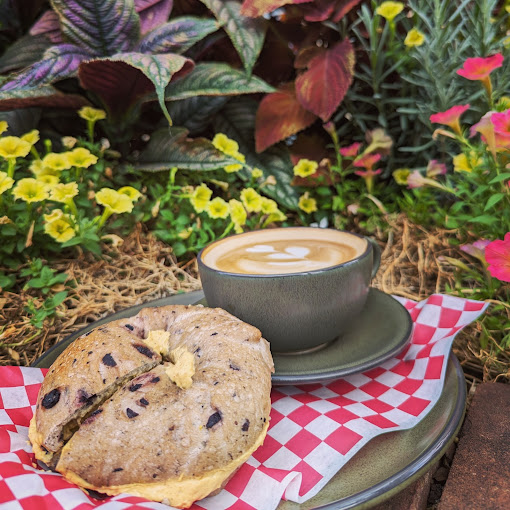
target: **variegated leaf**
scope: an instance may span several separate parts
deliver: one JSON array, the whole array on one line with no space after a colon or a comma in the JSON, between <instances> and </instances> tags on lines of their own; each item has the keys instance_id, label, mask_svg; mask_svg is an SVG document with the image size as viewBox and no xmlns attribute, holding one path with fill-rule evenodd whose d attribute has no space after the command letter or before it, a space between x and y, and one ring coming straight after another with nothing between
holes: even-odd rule
<instances>
[{"instance_id":1,"label":"variegated leaf","mask_svg":"<svg viewBox=\"0 0 510 510\"><path fill-rule=\"evenodd\" d=\"M302 107L296 97L294 83L290 83L282 86L275 92L264 97L260 103L257 113L255 126L256 132L256 151L260 152L311 125L316 119L316 115Z\"/></svg>"},{"instance_id":2,"label":"variegated leaf","mask_svg":"<svg viewBox=\"0 0 510 510\"><path fill-rule=\"evenodd\" d=\"M257 106L257 102L247 97L238 97L230 100L215 117L214 123L215 131L224 133L238 142L240 152L245 155L247 163L252 167L256 167L262 170L265 177L272 175L276 178L277 184L264 187L264 193L275 199L281 205L292 210L297 210L299 194L291 184L293 176L293 168L288 149L282 145L270 149L262 153L256 153L254 145L254 129ZM246 180L251 179L251 173L241 170L237 174Z\"/></svg>"},{"instance_id":3,"label":"variegated leaf","mask_svg":"<svg viewBox=\"0 0 510 510\"><path fill-rule=\"evenodd\" d=\"M39 61L43 57L44 53L51 45L50 40L43 35L27 35L19 39L8 48L0 58L0 73L4 74L27 67Z\"/></svg>"},{"instance_id":4,"label":"variegated leaf","mask_svg":"<svg viewBox=\"0 0 510 510\"><path fill-rule=\"evenodd\" d=\"M171 101L166 104L171 117L175 125L186 127L189 131L191 135L202 132L214 116L229 100L229 96L195 96L178 101Z\"/></svg>"},{"instance_id":5,"label":"variegated leaf","mask_svg":"<svg viewBox=\"0 0 510 510\"><path fill-rule=\"evenodd\" d=\"M34 64L28 68L15 75L0 87L0 91L16 90L23 89L33 89L43 85L47 85L58 80L71 77L75 75L79 65L85 59L90 58L90 54L85 50L77 46L69 44L64 44L49 48L44 54L42 60Z\"/></svg>"},{"instance_id":6,"label":"variegated leaf","mask_svg":"<svg viewBox=\"0 0 510 510\"><path fill-rule=\"evenodd\" d=\"M142 53L150 53L154 54L165 53L175 53L182 54L197 42L218 29L220 25L213 19L193 17L194 16L182 16L162 25L148 33L140 42L137 49Z\"/></svg>"},{"instance_id":7,"label":"variegated leaf","mask_svg":"<svg viewBox=\"0 0 510 510\"><path fill-rule=\"evenodd\" d=\"M352 81L353 77L355 59L354 50L348 39L344 40L312 57L307 64L308 70L296 78L296 96L303 107L319 116L324 121L328 120L342 101Z\"/></svg>"},{"instance_id":8,"label":"variegated leaf","mask_svg":"<svg viewBox=\"0 0 510 510\"><path fill-rule=\"evenodd\" d=\"M168 21L168 19L173 7L173 0L134 0L135 9L138 13L140 18L140 29L142 35L152 30L162 24Z\"/></svg>"},{"instance_id":9,"label":"variegated leaf","mask_svg":"<svg viewBox=\"0 0 510 510\"><path fill-rule=\"evenodd\" d=\"M89 104L85 98L81 96L72 94L64 94L49 86L41 86L33 89L15 89L7 91L0 91L0 111L8 111L21 108L40 107L69 108L78 110L81 107Z\"/></svg>"},{"instance_id":10,"label":"variegated leaf","mask_svg":"<svg viewBox=\"0 0 510 510\"><path fill-rule=\"evenodd\" d=\"M83 87L96 93L109 105L110 109L118 114L123 109L122 102L132 104L155 88L157 97L164 114L171 124L170 117L166 109L164 98L165 88L175 74L188 72L193 66L193 62L182 56L174 54L153 55L133 53L118 54L109 58L92 60L85 63L80 67L79 77ZM142 72L142 77L138 76Z\"/></svg>"},{"instance_id":11,"label":"variegated leaf","mask_svg":"<svg viewBox=\"0 0 510 510\"><path fill-rule=\"evenodd\" d=\"M224 29L228 35L242 60L245 70L250 76L259 55L263 45L267 28L265 20L261 18L256 19L247 17L241 14L241 5L235 0L201 0L214 14L218 20L224 24Z\"/></svg>"},{"instance_id":12,"label":"variegated leaf","mask_svg":"<svg viewBox=\"0 0 510 510\"><path fill-rule=\"evenodd\" d=\"M52 5L60 20L63 35L70 41L86 49L95 56L103 57L130 50L138 41L140 34L140 21L132 0L51 0Z\"/></svg>"},{"instance_id":13,"label":"variegated leaf","mask_svg":"<svg viewBox=\"0 0 510 510\"><path fill-rule=\"evenodd\" d=\"M292 4L299 4L311 2L313 0L244 0L241 9L241 13L246 16L253 17L257 17L262 16L271 12L285 5Z\"/></svg>"},{"instance_id":14,"label":"variegated leaf","mask_svg":"<svg viewBox=\"0 0 510 510\"><path fill-rule=\"evenodd\" d=\"M227 64L221 63L212 63L211 62L197 64L193 71L183 78L172 82L167 88L165 92L165 100L178 100L199 95L208 95L217 96L228 95L237 95L255 93L268 93L276 90L260 78L253 76L249 79L244 72L234 69Z\"/></svg>"},{"instance_id":15,"label":"variegated leaf","mask_svg":"<svg viewBox=\"0 0 510 510\"><path fill-rule=\"evenodd\" d=\"M149 143L134 163L136 168L145 171L155 172L168 170L173 167L190 171L209 171L219 169L231 164L237 164L237 160L217 150L210 141L204 138L188 139L188 131L184 128L174 127L157 131L152 135Z\"/></svg>"},{"instance_id":16,"label":"variegated leaf","mask_svg":"<svg viewBox=\"0 0 510 510\"><path fill-rule=\"evenodd\" d=\"M62 34L60 28L59 16L51 9L44 12L42 15L32 27L29 33L32 35L45 35L53 44L59 44L63 43Z\"/></svg>"}]
</instances>

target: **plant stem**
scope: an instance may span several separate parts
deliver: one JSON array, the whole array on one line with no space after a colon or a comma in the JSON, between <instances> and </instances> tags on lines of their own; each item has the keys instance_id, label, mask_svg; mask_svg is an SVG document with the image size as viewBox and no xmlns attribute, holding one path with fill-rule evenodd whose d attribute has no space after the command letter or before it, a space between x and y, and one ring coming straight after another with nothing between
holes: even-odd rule
<instances>
[{"instance_id":1,"label":"plant stem","mask_svg":"<svg viewBox=\"0 0 510 510\"><path fill-rule=\"evenodd\" d=\"M9 158L8 161L8 177L13 178L15 169L16 159L14 158Z\"/></svg>"}]
</instances>

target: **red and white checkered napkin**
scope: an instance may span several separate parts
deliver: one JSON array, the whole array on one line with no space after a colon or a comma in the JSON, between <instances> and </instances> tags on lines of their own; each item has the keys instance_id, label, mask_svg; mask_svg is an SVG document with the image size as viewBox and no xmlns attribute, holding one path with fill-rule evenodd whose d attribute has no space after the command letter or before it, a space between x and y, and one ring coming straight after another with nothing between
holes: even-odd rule
<instances>
[{"instance_id":1,"label":"red and white checkered napkin","mask_svg":"<svg viewBox=\"0 0 510 510\"><path fill-rule=\"evenodd\" d=\"M413 427L427 414L437 401L442 391L447 362L453 338L458 331L479 317L486 307L486 303L436 294L419 303L397 298L409 311L414 322L413 336L410 344L401 354L376 368L325 384L276 387L272 392L271 424L265 442L241 468L220 494L195 504L194 509L219 510L273 510L282 497L301 503L316 494L342 466L372 438L382 433ZM100 501L89 498L84 492L58 475L41 471L33 467L33 456L27 440L28 427L44 372L39 369L19 367L0 367L0 510L83 510L94 507L108 510L169 509L164 505L124 494Z\"/></svg>"}]
</instances>

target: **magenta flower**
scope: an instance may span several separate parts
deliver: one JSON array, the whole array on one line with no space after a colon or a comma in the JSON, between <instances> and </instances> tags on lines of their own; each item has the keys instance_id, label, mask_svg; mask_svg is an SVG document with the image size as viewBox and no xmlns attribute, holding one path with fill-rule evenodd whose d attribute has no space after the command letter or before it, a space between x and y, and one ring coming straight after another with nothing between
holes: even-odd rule
<instances>
[{"instance_id":1,"label":"magenta flower","mask_svg":"<svg viewBox=\"0 0 510 510\"><path fill-rule=\"evenodd\" d=\"M486 143L494 158L496 158L496 152L500 150L505 150L510 148L510 132L508 136L495 132L495 128L492 119L493 115L499 113L494 111L490 111L481 118L479 122L473 125L470 129L470 136L473 137L476 133L480 133L482 141Z\"/></svg>"},{"instance_id":2,"label":"magenta flower","mask_svg":"<svg viewBox=\"0 0 510 510\"><path fill-rule=\"evenodd\" d=\"M426 171L426 176L431 178L435 177L439 175L443 175L447 173L447 169L445 164L441 163L436 160L430 160L427 166Z\"/></svg>"},{"instance_id":3,"label":"magenta flower","mask_svg":"<svg viewBox=\"0 0 510 510\"><path fill-rule=\"evenodd\" d=\"M504 240L496 240L487 245L485 249L485 258L489 265L488 268L489 273L494 277L505 282L510 282L510 231L505 235Z\"/></svg>"},{"instance_id":4,"label":"magenta flower","mask_svg":"<svg viewBox=\"0 0 510 510\"><path fill-rule=\"evenodd\" d=\"M382 172L382 169L373 170L372 168L368 168L365 170L360 170L353 172L357 175L363 178L365 181L368 193L372 193L373 189L373 187L374 177Z\"/></svg>"},{"instance_id":5,"label":"magenta flower","mask_svg":"<svg viewBox=\"0 0 510 510\"><path fill-rule=\"evenodd\" d=\"M447 125L452 128L453 131L460 135L461 133L460 120L460 116L466 111L470 108L470 103L465 105L456 105L446 111L437 113L430 116L430 122L442 124Z\"/></svg>"},{"instance_id":6,"label":"magenta flower","mask_svg":"<svg viewBox=\"0 0 510 510\"><path fill-rule=\"evenodd\" d=\"M498 53L498 54L485 58L481 58L479 57L466 59L462 68L457 71L457 74L469 80L483 80L487 79L493 70L502 66L504 59L502 54Z\"/></svg>"},{"instance_id":7,"label":"magenta flower","mask_svg":"<svg viewBox=\"0 0 510 510\"><path fill-rule=\"evenodd\" d=\"M466 253L480 260L484 264L486 264L485 253L486 246L492 242L486 239L481 239L471 244L461 245L460 249Z\"/></svg>"},{"instance_id":8,"label":"magenta flower","mask_svg":"<svg viewBox=\"0 0 510 510\"><path fill-rule=\"evenodd\" d=\"M501 136L510 138L510 109L502 112L495 112L491 115L490 119L494 127L495 134Z\"/></svg>"},{"instance_id":9,"label":"magenta flower","mask_svg":"<svg viewBox=\"0 0 510 510\"><path fill-rule=\"evenodd\" d=\"M379 154L365 154L358 158L354 161L354 166L360 168L364 168L367 170L372 170L373 166L381 159L381 155Z\"/></svg>"},{"instance_id":10,"label":"magenta flower","mask_svg":"<svg viewBox=\"0 0 510 510\"><path fill-rule=\"evenodd\" d=\"M361 146L361 143L354 143L350 145L339 149L340 154L344 157L352 158L356 156L357 156L358 153Z\"/></svg>"}]
</instances>

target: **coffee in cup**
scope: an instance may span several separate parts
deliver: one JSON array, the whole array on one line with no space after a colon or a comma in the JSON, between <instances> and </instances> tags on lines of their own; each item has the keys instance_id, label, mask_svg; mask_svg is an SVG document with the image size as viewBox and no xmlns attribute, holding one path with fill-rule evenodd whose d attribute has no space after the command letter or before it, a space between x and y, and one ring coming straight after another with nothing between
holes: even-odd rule
<instances>
[{"instance_id":1,"label":"coffee in cup","mask_svg":"<svg viewBox=\"0 0 510 510\"><path fill-rule=\"evenodd\" d=\"M258 327L271 345L272 352L300 352L318 347L336 338L352 325L365 304L371 280L378 268L380 261L380 251L377 245L369 239L359 235L339 230L308 227L286 227L246 232L215 241L203 249L197 256L201 280L208 306L223 308L244 321Z\"/></svg>"}]
</instances>

